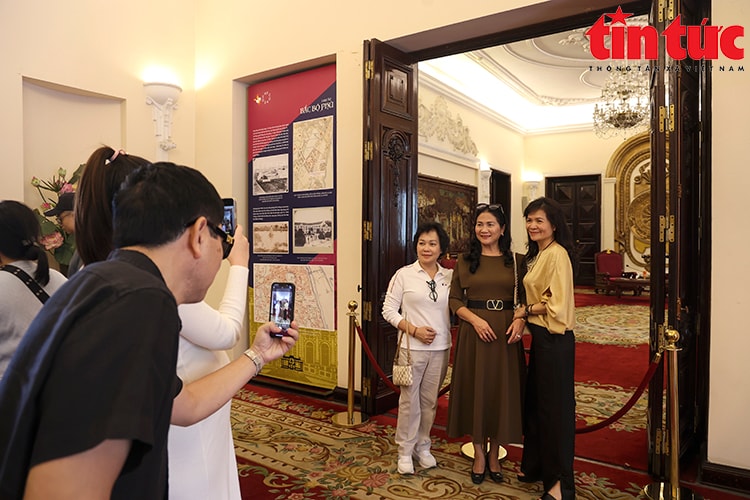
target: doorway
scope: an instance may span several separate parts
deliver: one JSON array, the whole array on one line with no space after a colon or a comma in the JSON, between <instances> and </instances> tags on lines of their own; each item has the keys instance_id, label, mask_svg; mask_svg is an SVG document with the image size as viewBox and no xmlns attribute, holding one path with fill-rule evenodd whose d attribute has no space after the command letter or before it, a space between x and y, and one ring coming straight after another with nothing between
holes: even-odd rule
<instances>
[{"instance_id":1,"label":"doorway","mask_svg":"<svg viewBox=\"0 0 750 500\"><path fill-rule=\"evenodd\" d=\"M394 94L394 89L412 89L404 77L406 70L418 61L515 41L592 24L602 13L613 11L619 6L640 15L647 12L653 7L650 0L624 3L604 1L597 3L598 11L591 11L590 2L571 0L553 0L541 6L534 5L483 18L478 24L470 21L457 26L408 36L382 44L391 52L386 59L392 67L403 65L401 69L388 74L375 72L369 76L367 85L380 85L382 93ZM367 341L377 343L382 348L382 338L387 338L389 332L381 329L382 323L372 317L367 321L364 311L376 311L386 289L377 286L377 277L407 263L408 248L383 247L382 242L369 243L365 240L363 256L363 327ZM663 469L659 462L664 460L666 442L656 442L655 435L664 435L661 418L661 407L655 404L650 410L650 424L654 432L649 434L650 472L662 476ZM392 162L385 150L369 149L366 144L366 151L373 150L372 156L366 155L363 180L365 193L380 193L374 187L381 186L382 164ZM365 105L365 140L369 143L384 143L386 134L409 138L414 129L378 129L371 127L371 113L381 112L380 101L370 99ZM376 413L389 394L374 385L372 370L365 361L363 365L363 407L375 409L365 412ZM391 183L387 199L382 195L364 207L365 218L392 200L416 198L415 187L404 184ZM650 334L653 346L657 344L668 322L672 322L680 310L670 306L669 317L651 317ZM706 416L707 400L692 394L685 394L688 401L697 401L696 414L698 419ZM413 155L403 165L407 170L395 169L399 176L410 178L409 168L418 168ZM706 442L705 426L696 425L692 442ZM652 273L664 275L664 259L652 258ZM375 68L383 56L366 42L366 54L373 57ZM650 390L656 394L663 393L663 379L656 376ZM700 351L692 362L695 367L707 364L706 351ZM652 240L665 237L665 230L652 227ZM389 349L378 349L385 356L378 361L381 366L388 366ZM655 117L656 100L652 100L652 128L660 129ZM662 156L653 157L653 151L666 149L655 147L652 140L652 160L663 167ZM652 190L652 195L661 198L660 204L664 207L665 191ZM382 265L380 254L388 254L390 270ZM663 286L657 284L651 298L662 296ZM705 109L708 92L700 92ZM709 310L704 307L700 312L700 317L707 317ZM690 201L696 209L700 196ZM706 186L701 184L699 191L706 195ZM679 123L681 131L691 124ZM711 215L704 210L699 215L705 217ZM707 163L694 168L708 169ZM670 293L670 302L678 297ZM373 221L364 220L365 228ZM436 38L441 40L440 45L434 45ZM407 213L402 220L411 221ZM371 61L365 61L365 66L370 68ZM660 207L655 201L651 207ZM442 32L443 38L434 32ZM672 259L676 255L672 248Z\"/></svg>"},{"instance_id":2,"label":"doorway","mask_svg":"<svg viewBox=\"0 0 750 500\"><path fill-rule=\"evenodd\" d=\"M595 277L594 254L600 250L601 244L601 175L588 175L586 176L554 177L547 177L545 191L549 197L558 202L565 211L574 241L577 259L574 265L574 281L576 285L594 286Z\"/></svg>"}]
</instances>

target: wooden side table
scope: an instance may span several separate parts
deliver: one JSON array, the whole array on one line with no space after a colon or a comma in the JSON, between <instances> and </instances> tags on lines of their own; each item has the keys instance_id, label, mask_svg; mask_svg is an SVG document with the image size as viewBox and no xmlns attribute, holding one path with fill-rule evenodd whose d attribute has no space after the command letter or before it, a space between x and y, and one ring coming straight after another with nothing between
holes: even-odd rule
<instances>
[{"instance_id":1,"label":"wooden side table","mask_svg":"<svg viewBox=\"0 0 750 500\"><path fill-rule=\"evenodd\" d=\"M644 289L650 285L650 279L638 278L631 278L618 277L614 278L609 278L609 281L615 288L618 298L621 298L623 290L632 290L635 297L636 296L641 295Z\"/></svg>"}]
</instances>

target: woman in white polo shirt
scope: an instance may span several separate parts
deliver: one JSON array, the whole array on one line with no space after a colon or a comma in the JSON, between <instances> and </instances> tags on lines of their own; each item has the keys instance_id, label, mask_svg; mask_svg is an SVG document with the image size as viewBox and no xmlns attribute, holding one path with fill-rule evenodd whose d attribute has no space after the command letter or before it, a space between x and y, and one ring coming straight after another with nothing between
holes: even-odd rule
<instances>
[{"instance_id":1,"label":"woman in white polo shirt","mask_svg":"<svg viewBox=\"0 0 750 500\"><path fill-rule=\"evenodd\" d=\"M384 302L382 312L384 319L395 327L409 335L413 373L413 382L411 386L401 388L395 440L398 447L398 473L405 474L414 474L413 455L417 458L420 465L425 468L435 467L438 463L430 451L431 445L430 433L435 417L439 390L446 375L451 345L450 318L448 303L452 271L440 265L437 260L448 250L449 238L442 225L436 222L429 222L418 226L413 241L418 260L398 270L391 279ZM406 349L404 340L401 347L402 351Z\"/></svg>"}]
</instances>

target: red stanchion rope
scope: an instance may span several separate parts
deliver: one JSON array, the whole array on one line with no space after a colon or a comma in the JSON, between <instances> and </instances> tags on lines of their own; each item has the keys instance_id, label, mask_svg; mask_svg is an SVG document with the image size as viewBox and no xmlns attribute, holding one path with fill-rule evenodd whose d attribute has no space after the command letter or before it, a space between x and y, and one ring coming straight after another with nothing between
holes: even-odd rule
<instances>
[{"instance_id":1,"label":"red stanchion rope","mask_svg":"<svg viewBox=\"0 0 750 500\"><path fill-rule=\"evenodd\" d=\"M605 427L616 421L629 411L641 396L656 371L661 359L661 352L656 352L643 379L635 392L622 408L606 419L595 424L576 429L576 434L581 434L591 432Z\"/></svg>"},{"instance_id":2,"label":"red stanchion rope","mask_svg":"<svg viewBox=\"0 0 750 500\"><path fill-rule=\"evenodd\" d=\"M637 389L631 397L622 408L606 419L591 425L580 428L576 428L576 433L581 434L595 431L608 426L619 419L630 410L641 396L652 378L660 362L662 356L661 352L656 352L644 377ZM376 360L370 348L365 339L360 325L355 317L355 324L358 335L364 351L367 357L379 376L388 387L396 393L400 393L400 388L392 383L391 379L386 375ZM442 395L450 389L450 383L440 390L439 395Z\"/></svg>"},{"instance_id":3,"label":"red stanchion rope","mask_svg":"<svg viewBox=\"0 0 750 500\"><path fill-rule=\"evenodd\" d=\"M387 375L383 371L375 359L371 350L364 337L361 327L355 317L355 326L364 351L371 364L372 364L378 374L388 387L395 392L400 393L400 390L398 386L394 385Z\"/></svg>"}]
</instances>

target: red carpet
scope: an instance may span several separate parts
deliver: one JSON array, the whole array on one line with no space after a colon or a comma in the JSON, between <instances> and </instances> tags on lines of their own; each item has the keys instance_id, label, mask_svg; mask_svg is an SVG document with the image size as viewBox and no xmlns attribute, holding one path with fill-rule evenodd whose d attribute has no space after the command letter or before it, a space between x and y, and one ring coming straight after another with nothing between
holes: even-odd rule
<instances>
[{"instance_id":1,"label":"red carpet","mask_svg":"<svg viewBox=\"0 0 750 500\"><path fill-rule=\"evenodd\" d=\"M576 307L595 305L649 305L650 301L650 296L647 292L639 296L634 296L632 291L625 291L619 299L612 291L608 296L602 292L595 294L592 289L584 288L577 288L575 295L575 303Z\"/></svg>"},{"instance_id":2,"label":"red carpet","mask_svg":"<svg viewBox=\"0 0 750 500\"><path fill-rule=\"evenodd\" d=\"M238 450L272 448L271 456L254 460L237 456L242 498L262 500L293 499L332 499L379 498L383 499L430 498L480 498L470 492L471 482L462 473L465 467L468 472L470 461L459 456L459 440L448 438L442 428L433 428L433 449L438 457L439 468L404 477L395 473L396 450L391 438L397 419L391 414L374 416L359 427L362 445L360 453L385 454L388 466L364 470L359 461L353 460L351 449L344 446L322 450L316 439L317 434L327 436L344 433L329 422L333 414L345 411L345 405L296 394L290 394L249 383L243 396L238 394L237 403L251 404L258 408L255 418L246 416L240 421L241 412L235 412L235 443ZM640 499L640 489L654 481L644 472L583 459L578 454L575 461L576 487L581 499ZM481 498L535 498L542 492L537 485L529 486L524 497L511 493L527 487L514 480L522 450L518 445L510 445L504 466L506 478L501 486L486 481L485 489L497 493L483 494ZM273 410L281 410L295 423L288 431L269 433L260 418ZM742 495L693 483L681 483L708 500L737 500L749 498ZM423 487L435 488L455 475L456 466L459 474L454 495L441 492L436 497ZM293 457L300 463L310 463L310 472L292 468L283 459ZM389 487L389 495L375 494L375 488ZM256 427L257 435L245 434ZM340 442L353 443L351 436Z\"/></svg>"}]
</instances>

